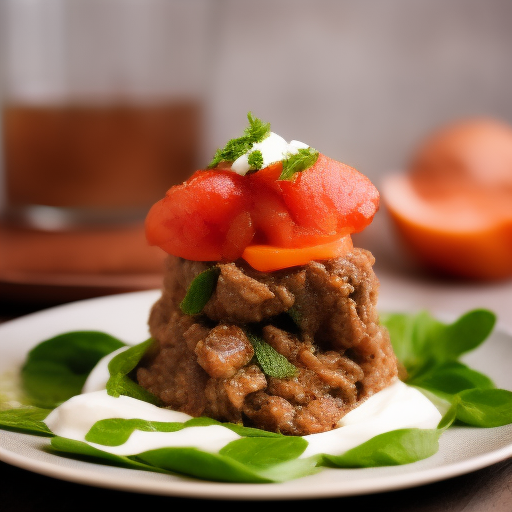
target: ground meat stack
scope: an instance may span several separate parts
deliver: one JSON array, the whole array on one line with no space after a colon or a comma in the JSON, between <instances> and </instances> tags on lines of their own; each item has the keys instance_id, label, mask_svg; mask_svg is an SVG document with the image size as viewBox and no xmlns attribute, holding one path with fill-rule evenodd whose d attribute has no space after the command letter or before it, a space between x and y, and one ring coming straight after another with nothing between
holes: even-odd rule
<instances>
[{"instance_id":1,"label":"ground meat stack","mask_svg":"<svg viewBox=\"0 0 512 512\"><path fill-rule=\"evenodd\" d=\"M165 197L153 206L146 219L147 241L168 253L162 295L152 309L148 324L156 345L145 355L135 373L139 384L158 397L165 406L196 416L204 416L290 435L304 435L336 429L342 416L397 379L397 363L386 330L380 325L376 307L379 283L373 271L374 257L366 250L353 247L351 233L362 231L372 220L379 206L379 193L367 177L347 165L331 159L299 141L288 142L270 131L270 126L248 115L249 125L241 138L230 140L224 149L218 151L207 169L197 171L184 183L170 188ZM216 277L197 310L182 307L204 275Z\"/></svg>"},{"instance_id":2,"label":"ground meat stack","mask_svg":"<svg viewBox=\"0 0 512 512\"><path fill-rule=\"evenodd\" d=\"M241 260L234 263L218 264L220 272L215 290L200 315L187 315L181 312L180 305L193 278L212 265L191 261L172 256L168 257L162 297L153 307L149 322L151 334L158 343L155 353L148 356L137 372L138 382L161 399L165 405L195 416L205 415L221 421L230 421L290 435L303 435L331 430L345 414L373 394L390 384L397 376L397 364L386 330L379 325L377 311L378 281L373 271L373 256L364 249L355 249L343 257L269 273L255 271ZM265 341L298 368L297 374L289 378L277 378L266 375L254 360L254 349L246 332L258 332Z\"/></svg>"}]
</instances>

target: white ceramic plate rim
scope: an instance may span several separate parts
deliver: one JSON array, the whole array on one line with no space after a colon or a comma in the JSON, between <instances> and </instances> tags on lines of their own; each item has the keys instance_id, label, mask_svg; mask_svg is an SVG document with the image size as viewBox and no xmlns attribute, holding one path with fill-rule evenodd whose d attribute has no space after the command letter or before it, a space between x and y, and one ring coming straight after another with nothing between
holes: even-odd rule
<instances>
[{"instance_id":1,"label":"white ceramic plate rim","mask_svg":"<svg viewBox=\"0 0 512 512\"><path fill-rule=\"evenodd\" d=\"M454 462L437 461L434 465L423 460L410 465L393 468L378 468L349 470L327 469L316 475L278 484L246 484L210 482L175 476L162 480L160 475L152 481L151 475L155 474L114 467L107 477L96 469L98 465L75 460L73 468L63 463L64 459L56 455L48 455L49 461L38 460L9 448L28 436L9 432L10 444L0 444L0 460L18 467L58 479L99 487L150 494L198 498L231 500L300 499L336 497L374 493L402 489L430 483L457 476L486 467L512 456L512 434L510 443L497 449ZM71 330L86 329L96 329L111 333L129 343L136 343L148 338L147 318L150 307L161 293L157 290L142 292L136 292L80 301L38 312L0 325L0 373L6 371L13 362L19 365L30 348L43 339ZM480 348L479 360L486 352ZM41 443L47 440L38 437L36 442ZM380 309L385 310L385 305L379 304ZM500 333L508 337L509 333Z\"/></svg>"}]
</instances>

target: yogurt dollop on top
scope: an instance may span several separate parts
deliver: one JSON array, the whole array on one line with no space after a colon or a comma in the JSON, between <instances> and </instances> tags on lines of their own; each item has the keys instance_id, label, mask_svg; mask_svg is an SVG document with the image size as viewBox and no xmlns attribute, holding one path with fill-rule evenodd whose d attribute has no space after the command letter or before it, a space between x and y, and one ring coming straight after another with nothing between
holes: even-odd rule
<instances>
[{"instance_id":1,"label":"yogurt dollop on top","mask_svg":"<svg viewBox=\"0 0 512 512\"><path fill-rule=\"evenodd\" d=\"M273 163L279 162L288 158L292 155L298 153L299 149L306 149L310 146L302 142L294 140L288 142L282 137L271 131L269 135L263 141L254 144L250 150L235 160L231 166L231 170L241 175L245 175L250 169L249 156L253 151L260 151L263 158L263 168L268 166Z\"/></svg>"}]
</instances>

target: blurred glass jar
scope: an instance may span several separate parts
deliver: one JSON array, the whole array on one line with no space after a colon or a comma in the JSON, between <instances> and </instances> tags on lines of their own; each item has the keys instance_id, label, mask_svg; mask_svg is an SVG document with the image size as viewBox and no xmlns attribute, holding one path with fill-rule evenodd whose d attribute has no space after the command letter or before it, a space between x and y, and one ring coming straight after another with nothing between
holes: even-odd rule
<instances>
[{"instance_id":1,"label":"blurred glass jar","mask_svg":"<svg viewBox=\"0 0 512 512\"><path fill-rule=\"evenodd\" d=\"M142 220L152 204L163 196L169 187L186 179L196 168L201 151L209 43L210 4L208 0L3 0L0 4L0 43L1 53L4 198L3 218L8 221L43 229L56 229Z\"/></svg>"}]
</instances>

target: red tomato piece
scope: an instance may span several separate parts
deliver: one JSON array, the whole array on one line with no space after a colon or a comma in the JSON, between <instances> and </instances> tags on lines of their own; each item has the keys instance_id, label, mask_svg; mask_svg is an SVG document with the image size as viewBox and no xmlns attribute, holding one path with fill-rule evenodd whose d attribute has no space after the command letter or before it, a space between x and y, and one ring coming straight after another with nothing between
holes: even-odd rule
<instances>
[{"instance_id":1,"label":"red tomato piece","mask_svg":"<svg viewBox=\"0 0 512 512\"><path fill-rule=\"evenodd\" d=\"M165 197L151 208L145 221L146 237L149 244L158 246L170 254L195 261L231 261L239 257L254 235L251 217L246 207L251 203L247 196L244 178L230 171L198 171L184 183L169 189Z\"/></svg>"},{"instance_id":2,"label":"red tomato piece","mask_svg":"<svg viewBox=\"0 0 512 512\"><path fill-rule=\"evenodd\" d=\"M292 217L299 226L318 230L319 238L361 231L370 224L379 207L379 193L369 179L354 168L320 154L316 163L308 169L296 174L293 180L279 181L283 199Z\"/></svg>"}]
</instances>

